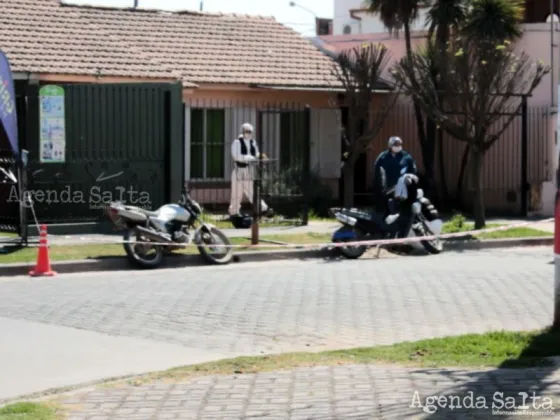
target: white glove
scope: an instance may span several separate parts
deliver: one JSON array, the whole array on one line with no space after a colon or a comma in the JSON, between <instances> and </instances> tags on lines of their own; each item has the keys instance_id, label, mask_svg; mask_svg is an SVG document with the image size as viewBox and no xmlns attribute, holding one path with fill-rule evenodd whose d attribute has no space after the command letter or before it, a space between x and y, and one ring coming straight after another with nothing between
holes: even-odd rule
<instances>
[{"instance_id":1,"label":"white glove","mask_svg":"<svg viewBox=\"0 0 560 420\"><path fill-rule=\"evenodd\" d=\"M414 182L414 183L418 183L419 180L417 176L412 174L407 174L405 178L405 180L406 184L410 185L411 184Z\"/></svg>"}]
</instances>

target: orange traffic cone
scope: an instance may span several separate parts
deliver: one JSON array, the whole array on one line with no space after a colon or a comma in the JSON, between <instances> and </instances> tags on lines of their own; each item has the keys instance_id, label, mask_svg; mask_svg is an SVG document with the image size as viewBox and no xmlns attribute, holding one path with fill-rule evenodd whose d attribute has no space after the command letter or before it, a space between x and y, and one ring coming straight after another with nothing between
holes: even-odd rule
<instances>
[{"instance_id":1,"label":"orange traffic cone","mask_svg":"<svg viewBox=\"0 0 560 420\"><path fill-rule=\"evenodd\" d=\"M53 276L57 273L51 270L48 248L47 229L46 225L42 225L40 232L40 241L39 245L37 261L35 269L29 272L29 275L34 277L39 276Z\"/></svg>"}]
</instances>

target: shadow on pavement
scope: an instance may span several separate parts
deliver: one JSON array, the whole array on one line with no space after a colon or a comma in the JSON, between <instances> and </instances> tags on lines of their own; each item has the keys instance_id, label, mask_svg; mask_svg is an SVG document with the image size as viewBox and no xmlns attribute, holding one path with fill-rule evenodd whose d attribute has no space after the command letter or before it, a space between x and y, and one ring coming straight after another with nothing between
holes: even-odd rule
<instances>
[{"instance_id":1,"label":"shadow on pavement","mask_svg":"<svg viewBox=\"0 0 560 420\"><path fill-rule=\"evenodd\" d=\"M426 375L445 377L444 382L450 381L459 382L457 386L434 392L427 390L418 390L421 399L414 409L417 415L424 413L426 418L434 420L454 418L467 413L475 418L490 418L498 415L503 418L557 418L560 414L560 366L549 358L560 355L560 331L547 330L535 337L518 358L505 361L498 368L475 372L463 371L458 375L464 380L459 381L457 376L458 370L430 369L414 371ZM433 395L431 403L425 399ZM454 409L450 408L449 403L455 405ZM417 406L423 404L423 409ZM446 403L447 407L442 406Z\"/></svg>"}]
</instances>

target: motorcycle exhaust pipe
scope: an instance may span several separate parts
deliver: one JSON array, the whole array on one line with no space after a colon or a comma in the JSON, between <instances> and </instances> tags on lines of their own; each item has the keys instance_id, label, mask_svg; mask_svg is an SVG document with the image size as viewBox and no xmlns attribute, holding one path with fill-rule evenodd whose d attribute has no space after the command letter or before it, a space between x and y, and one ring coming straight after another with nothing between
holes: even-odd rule
<instances>
[{"instance_id":1,"label":"motorcycle exhaust pipe","mask_svg":"<svg viewBox=\"0 0 560 420\"><path fill-rule=\"evenodd\" d=\"M143 236L152 241L162 243L171 243L172 241L170 237L164 234L152 231L152 230L147 229L140 226L138 226L134 229L138 232Z\"/></svg>"}]
</instances>

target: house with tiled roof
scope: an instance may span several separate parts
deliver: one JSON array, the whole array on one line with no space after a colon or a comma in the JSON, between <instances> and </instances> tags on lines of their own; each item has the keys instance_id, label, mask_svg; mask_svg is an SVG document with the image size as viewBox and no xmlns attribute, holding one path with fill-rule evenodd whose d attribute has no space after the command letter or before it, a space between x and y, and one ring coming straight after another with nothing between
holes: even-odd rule
<instances>
[{"instance_id":1,"label":"house with tiled roof","mask_svg":"<svg viewBox=\"0 0 560 420\"><path fill-rule=\"evenodd\" d=\"M0 47L8 56L16 79L41 84L72 84L181 83L184 108L184 178L194 182L199 190L210 189L215 192L212 200L229 201L229 180L231 171L230 146L244 121L252 123L263 137L263 148L273 164L283 165L300 149L296 143L305 137L302 115L306 106L310 108L311 166L318 169L322 178L336 186L340 175L340 136L338 112L331 107L333 93L339 85L331 72L333 61L298 33L269 17L187 11L171 12L156 10L79 6L60 0L0 0Z\"/></svg>"}]
</instances>

